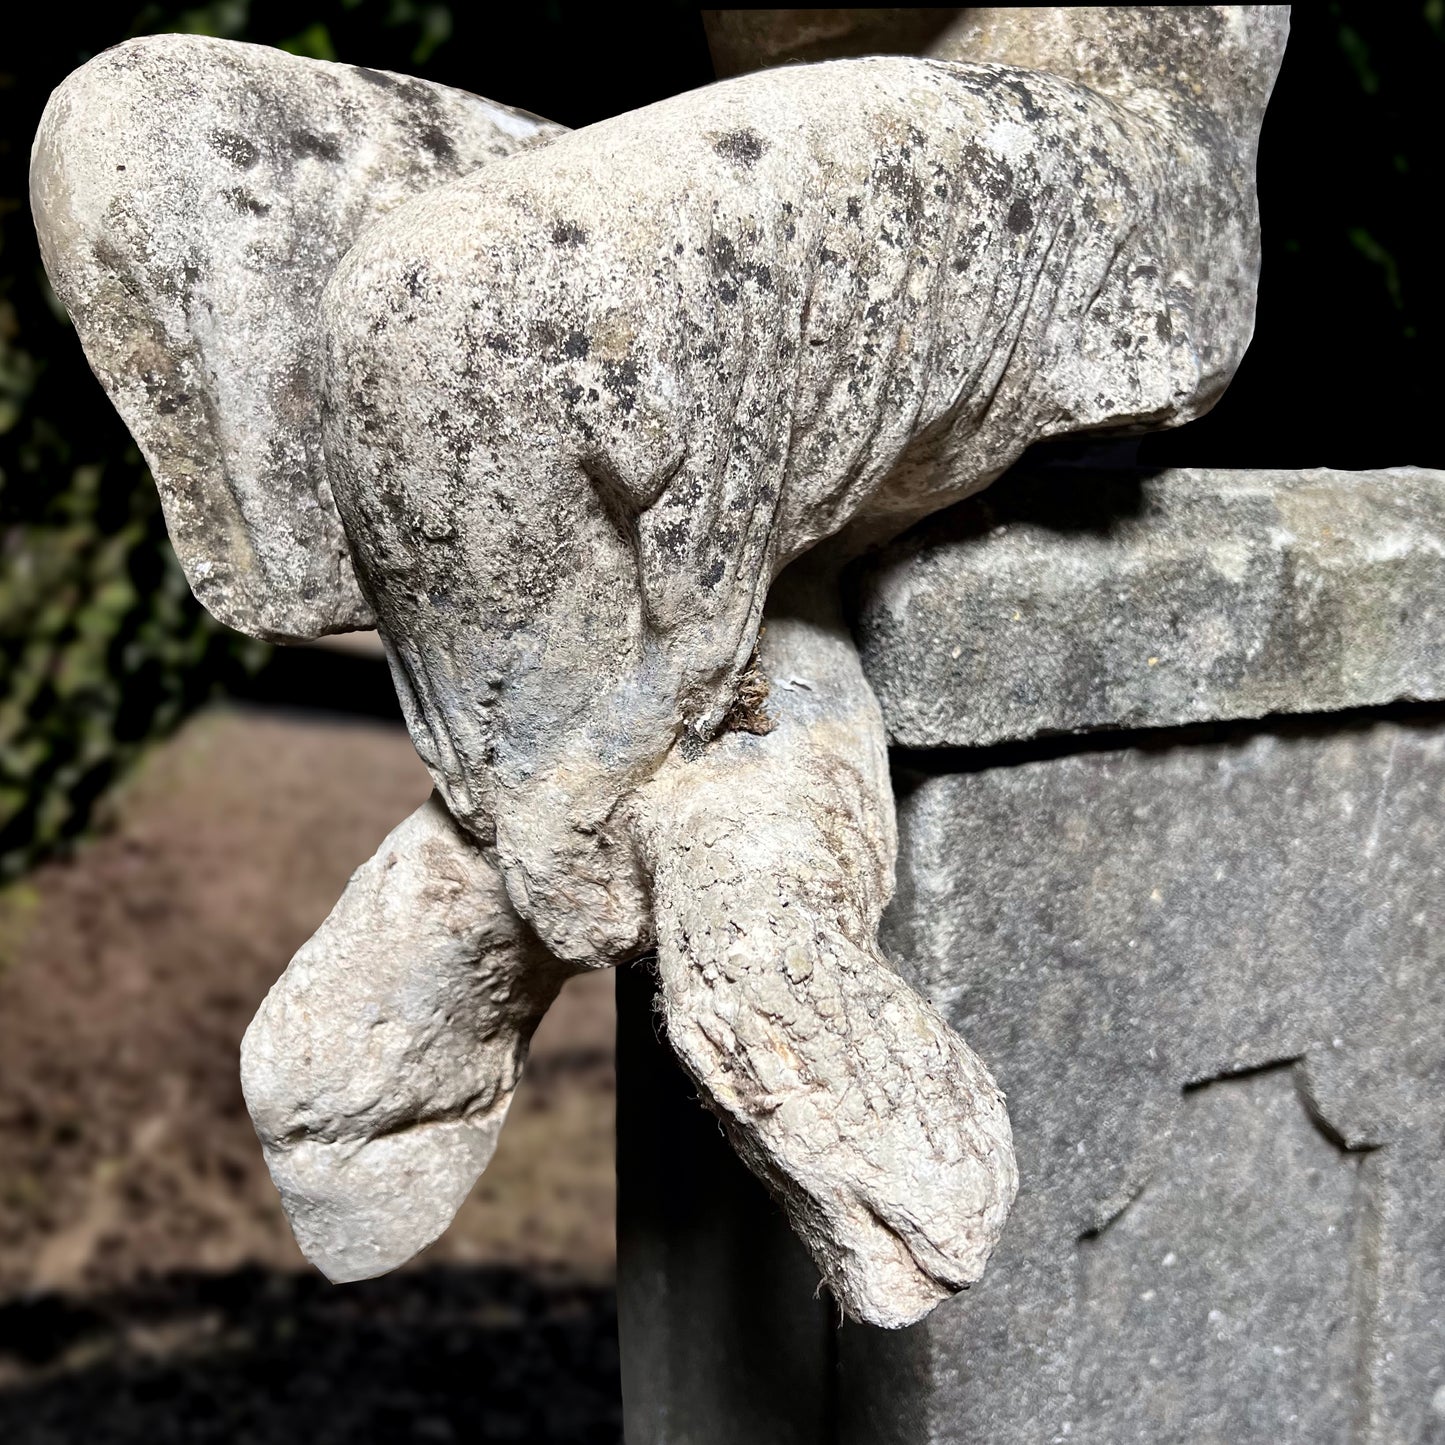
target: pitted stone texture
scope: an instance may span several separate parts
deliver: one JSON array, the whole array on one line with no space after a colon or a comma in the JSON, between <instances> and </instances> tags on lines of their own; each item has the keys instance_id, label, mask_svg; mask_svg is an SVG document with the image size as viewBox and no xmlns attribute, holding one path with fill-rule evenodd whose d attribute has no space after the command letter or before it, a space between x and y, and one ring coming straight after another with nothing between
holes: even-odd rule
<instances>
[{"instance_id":1,"label":"pitted stone texture","mask_svg":"<svg viewBox=\"0 0 1445 1445\"><path fill-rule=\"evenodd\" d=\"M1250 164L1289 21L1289 6L1119 6L1099 7L965 7L931 40L928 53L947 60L1003 63L1060 75L1107 95L1141 114L1169 123L1184 118L1194 144L1212 145L1217 126L1234 136ZM1217 197L1208 199L1198 214L1219 213Z\"/></svg>"},{"instance_id":2,"label":"pitted stone texture","mask_svg":"<svg viewBox=\"0 0 1445 1445\"><path fill-rule=\"evenodd\" d=\"M870 565L863 581L857 636L894 744L923 747L984 745L1063 732L1325 711L1445 697L1445 473L1402 468L1368 472L1183 471L1097 475L1063 470L1010 479L911 532Z\"/></svg>"},{"instance_id":3,"label":"pitted stone texture","mask_svg":"<svg viewBox=\"0 0 1445 1445\"><path fill-rule=\"evenodd\" d=\"M433 796L390 834L353 876L336 907L271 989L246 1033L241 1050L243 1090L270 1169L303 1254L334 1281L357 1280L393 1269L441 1235L492 1156L535 1029L567 977L512 910L496 871Z\"/></svg>"},{"instance_id":4,"label":"pitted stone texture","mask_svg":"<svg viewBox=\"0 0 1445 1445\"><path fill-rule=\"evenodd\" d=\"M608 962L637 952L649 925L634 843L616 825L623 803L680 744L696 748L721 731L748 667L764 599L776 573L802 551L845 529L848 547L896 529L987 484L1037 439L1105 427L1159 427L1208 410L1237 367L1252 328L1259 242L1253 180L1257 122L1279 61L1287 24L1277 7L1252 7L1238 22L1152 9L1126 21L1049 11L1067 44L1007 15L975 17L984 64L880 57L758 73L565 135L442 186L444 158L465 170L474 134L416 127L420 111L475 123L475 151L506 151L546 137L546 127L474 100L343 68L182 37L136 42L81 70L48 108L33 168L47 263L170 499L172 527L202 599L231 621L283 638L357 625L374 605L418 750L450 811L483 846L494 846L518 912L560 958ZM380 166L391 189L362 168L335 165L357 93L404 94L405 131L385 108L361 154ZM321 307L323 457L317 446L311 307L334 264ZM1086 64L1090 36L1118 52ZM1017 65L1036 52L1064 73Z\"/></svg>"},{"instance_id":5,"label":"pitted stone texture","mask_svg":"<svg viewBox=\"0 0 1445 1445\"><path fill-rule=\"evenodd\" d=\"M721 78L779 65L880 54L910 54L963 63L996 62L1067 77L1146 113L1179 104L1213 114L1239 135L1257 135L1272 79L1268 58L1272 44L1287 28L1289 6L1154 7L1115 6L1111 7L950 7L703 11L703 19L716 72Z\"/></svg>"},{"instance_id":6,"label":"pitted stone texture","mask_svg":"<svg viewBox=\"0 0 1445 1445\"><path fill-rule=\"evenodd\" d=\"M1174 425L1209 409L1237 365L1252 329L1257 244L1251 136L1189 116L1144 116L1077 82L1002 65L875 58L761 72L694 92L571 134L411 202L368 230L336 271L322 304L329 382L326 447L339 507L390 646L417 746L456 817L497 848L516 905L560 956L616 958L636 949L645 903L630 882L628 849L611 820L621 799L684 739L693 746L718 732L749 661L768 584L788 560L852 523L857 537L889 530L987 484L1038 438L1101 427ZM1281 24L1257 36L1265 89L1284 39Z\"/></svg>"},{"instance_id":7,"label":"pitted stone texture","mask_svg":"<svg viewBox=\"0 0 1445 1445\"><path fill-rule=\"evenodd\" d=\"M902 806L899 893L884 938L906 974L989 1059L1009 1096L1021 1176L1018 1204L985 1281L904 1337L844 1331L841 1380L858 1401L839 1416L877 1425L850 1442L1075 1441L1285 1441L1395 1445L1432 1438L1432 1402L1445 1382L1445 957L1437 924L1445 886L1445 728L1386 723L1334 732L1301 728L1207 746L1096 753L924 781ZM899 1433L885 1403L903 1390L922 1393L918 1426Z\"/></svg>"},{"instance_id":8,"label":"pitted stone texture","mask_svg":"<svg viewBox=\"0 0 1445 1445\"><path fill-rule=\"evenodd\" d=\"M910 1324L980 1275L1006 1220L1017 1182L1004 1103L984 1065L886 963L875 938L892 886L896 833L882 722L831 590L787 611L775 597L757 666L772 686L766 714L691 758L675 756L630 804L648 874L666 1036L741 1157L773 1188L836 1297L853 1317L893 1327ZM242 1079L248 1105L302 1252L334 1280L359 1279L393 1268L438 1237L491 1157L534 1029L567 974L514 911L494 863L433 796L385 840L267 996L242 1045Z\"/></svg>"},{"instance_id":9,"label":"pitted stone texture","mask_svg":"<svg viewBox=\"0 0 1445 1445\"><path fill-rule=\"evenodd\" d=\"M639 796L637 830L652 881L660 1007L669 1042L741 1158L771 1188L841 1307L850 1317L893 1328L909 1325L980 1277L1007 1219L1017 1180L1005 1104L983 1061L899 978L877 947L878 922L893 888L893 805L881 719L831 597L791 608L775 594L759 656L770 683L768 733L730 732L690 762L675 756Z\"/></svg>"},{"instance_id":10,"label":"pitted stone texture","mask_svg":"<svg viewBox=\"0 0 1445 1445\"><path fill-rule=\"evenodd\" d=\"M371 625L370 609L359 591L322 456L316 308L324 282L363 227L409 197L559 133L560 128L460 91L387 72L300 58L268 47L187 35L158 35L125 42L78 69L56 90L42 118L32 161L31 201L47 270L99 377L136 439L158 483L172 541L198 599L223 622L254 635L286 642Z\"/></svg>"}]
</instances>

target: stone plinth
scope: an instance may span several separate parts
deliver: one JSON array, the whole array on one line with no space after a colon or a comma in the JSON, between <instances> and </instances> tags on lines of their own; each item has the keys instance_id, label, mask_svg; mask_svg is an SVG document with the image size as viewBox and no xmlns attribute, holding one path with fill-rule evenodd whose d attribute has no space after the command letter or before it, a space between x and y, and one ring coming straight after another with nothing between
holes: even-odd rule
<instances>
[{"instance_id":1,"label":"stone plinth","mask_svg":"<svg viewBox=\"0 0 1445 1445\"><path fill-rule=\"evenodd\" d=\"M1007 1091L1022 1175L1018 1203L984 1282L909 1333L843 1331L841 1380L867 1397L870 1378L925 1370L923 1429L839 1435L848 1441L1199 1441L1402 1442L1428 1438L1433 1396L1445 1382L1442 1317L1445 1301L1445 961L1437 929L1445 885L1439 800L1445 787L1445 714L1437 722L1259 733L1213 744L1099 752L927 780L902 803L901 888L890 917L889 950L909 977L976 1043Z\"/></svg>"},{"instance_id":2,"label":"stone plinth","mask_svg":"<svg viewBox=\"0 0 1445 1445\"><path fill-rule=\"evenodd\" d=\"M777 1266L787 1227L732 1159L704 1157L714 1126L654 1056L645 975L629 978L622 995L622 1304L630 1445L725 1445L739 1417L762 1445L1008 1445L1042 1441L1409 1445L1445 1439L1445 869L1445 707L1376 705L1441 696L1440 600L1445 593L1439 476L1403 472L1070 477L1075 497L1105 500L1052 529L1030 511L1044 478L990 502L1005 530L978 525L985 496L893 548L863 585L863 653L897 742L950 749L898 756L899 880L883 939L900 970L974 1044L1008 1094L1021 1180L1017 1203L983 1282L908 1331L845 1325L820 1341L808 1273ZM650 1160L685 1164L668 1205L637 1200ZM1092 729L1036 747L1027 738Z\"/></svg>"}]
</instances>

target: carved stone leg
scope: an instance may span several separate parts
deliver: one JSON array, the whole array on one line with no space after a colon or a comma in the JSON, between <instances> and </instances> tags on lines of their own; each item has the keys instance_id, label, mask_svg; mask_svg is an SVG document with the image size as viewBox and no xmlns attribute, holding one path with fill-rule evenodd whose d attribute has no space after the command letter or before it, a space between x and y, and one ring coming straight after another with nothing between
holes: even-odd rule
<instances>
[{"instance_id":1,"label":"carved stone leg","mask_svg":"<svg viewBox=\"0 0 1445 1445\"><path fill-rule=\"evenodd\" d=\"M768 734L728 733L690 762L679 756L644 790L638 804L640 844L652 873L661 996L668 1040L745 1162L772 1187L833 1292L850 1315L891 1327L910 1323L980 1276L1012 1203L1016 1177L1004 1100L981 1061L894 972L875 942L878 920L892 890L894 825L881 719L846 630L805 597L803 606L774 605L760 647L761 668L771 683Z\"/></svg>"},{"instance_id":2,"label":"carved stone leg","mask_svg":"<svg viewBox=\"0 0 1445 1445\"><path fill-rule=\"evenodd\" d=\"M433 797L393 831L352 879L336 907L268 994L242 1043L242 1086L271 1171L304 1254L334 1281L354 1280L382 1273L405 1261L444 1231L491 1157L535 1027L567 977L511 909L500 876Z\"/></svg>"},{"instance_id":3,"label":"carved stone leg","mask_svg":"<svg viewBox=\"0 0 1445 1445\"><path fill-rule=\"evenodd\" d=\"M247 1096L304 1248L338 1279L389 1268L435 1236L488 1156L531 1030L564 968L537 955L533 935L573 967L630 962L655 942L668 1039L746 1164L771 1186L846 1313L901 1327L980 1277L1017 1183L1002 1096L979 1059L888 965L875 935L892 886L893 814L879 709L837 620L779 607L761 661L774 686L769 733L748 696L763 604L783 568L831 537L856 550L993 481L1034 442L1069 433L1178 424L1208 410L1233 375L1250 333L1258 248L1253 166L1257 129L1288 26L1277 8L1116 9L969 12L931 60L881 56L746 75L571 134L455 91L214 41L135 42L86 65L51 100L35 152L32 192L48 269L98 371L152 462L193 587L221 617L267 637L309 637L375 620L386 639L410 728L445 805L422 810L364 870L265 1006L245 1049ZM237 129L260 94L291 137L287 154Z\"/></svg>"}]
</instances>

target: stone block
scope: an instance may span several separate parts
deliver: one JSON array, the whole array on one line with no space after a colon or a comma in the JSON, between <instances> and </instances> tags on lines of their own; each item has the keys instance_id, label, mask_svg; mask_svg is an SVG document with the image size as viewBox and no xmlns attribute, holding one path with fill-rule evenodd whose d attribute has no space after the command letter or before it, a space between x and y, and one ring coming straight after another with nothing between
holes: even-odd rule
<instances>
[{"instance_id":1,"label":"stone block","mask_svg":"<svg viewBox=\"0 0 1445 1445\"><path fill-rule=\"evenodd\" d=\"M857 629L866 670L880 699L892 742L911 747L976 746L1061 733L1329 711L1445 696L1445 473L1399 468L1369 472L1301 471L1040 472L1006 481L919 527L887 549L864 576Z\"/></svg>"},{"instance_id":2,"label":"stone block","mask_svg":"<svg viewBox=\"0 0 1445 1445\"><path fill-rule=\"evenodd\" d=\"M753 1180L729 1176L714 1124L687 1100L686 1080L646 1064L646 995L624 1002L620 1168L636 1182L621 1199L623 1345L629 1427L643 1444L718 1445L734 1441L727 1401L754 1399L773 1430L749 1438L827 1445L1035 1445L1041 1441L1091 1445L1414 1445L1445 1440L1445 952L1438 926L1445 890L1445 713L1401 723L1290 722L1202 744L1117 748L950 775L900 776L900 882L883 937L900 969L975 1045L1008 1094L1021 1180L1016 1206L982 1282L907 1331L844 1324L821 1346L806 1272L774 1267L787 1227ZM715 1372L676 1367L706 1351Z\"/></svg>"},{"instance_id":3,"label":"stone block","mask_svg":"<svg viewBox=\"0 0 1445 1445\"><path fill-rule=\"evenodd\" d=\"M861 1404L839 1412L848 1445L1036 1442L1418 1442L1445 1428L1445 1091L1445 950L1440 943L1445 730L1419 721L1346 728L1296 726L1204 745L1117 749L927 779L901 802L900 890L886 922L886 944L906 974L975 1044L1008 1094L1021 1176L1018 1203L984 1281L916 1329L891 1336L850 1327L842 1332L839 1381ZM922 1427L851 1434L847 1421L922 1374Z\"/></svg>"}]
</instances>

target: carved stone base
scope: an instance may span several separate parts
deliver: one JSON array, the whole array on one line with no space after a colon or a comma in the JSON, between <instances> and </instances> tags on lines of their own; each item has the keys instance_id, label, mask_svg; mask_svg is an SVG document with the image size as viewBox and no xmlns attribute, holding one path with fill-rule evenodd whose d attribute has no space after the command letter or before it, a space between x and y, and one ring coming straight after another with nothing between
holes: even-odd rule
<instances>
[{"instance_id":1,"label":"carved stone base","mask_svg":"<svg viewBox=\"0 0 1445 1445\"><path fill-rule=\"evenodd\" d=\"M723 1445L744 1438L767 1445L1035 1445L1038 1441L1340 1445L1445 1441L1445 862L1445 706L1416 704L1376 710L901 755L894 760L900 831L898 889L881 936L903 975L971 1041L1008 1095L1020 1175L1018 1201L984 1279L915 1328L894 1333L847 1324L820 1337L808 1279L772 1264L786 1226L723 1150L682 1083L651 1074L645 977L621 991L621 1313L630 1445ZM1375 596L1398 571L1390 549L1374 549L1351 584ZM666 1211L641 1212L638 1184L648 1169L683 1191ZM635 1267L641 1257L667 1269L665 1290ZM1412 590L1441 583L1423 561Z\"/></svg>"}]
</instances>

